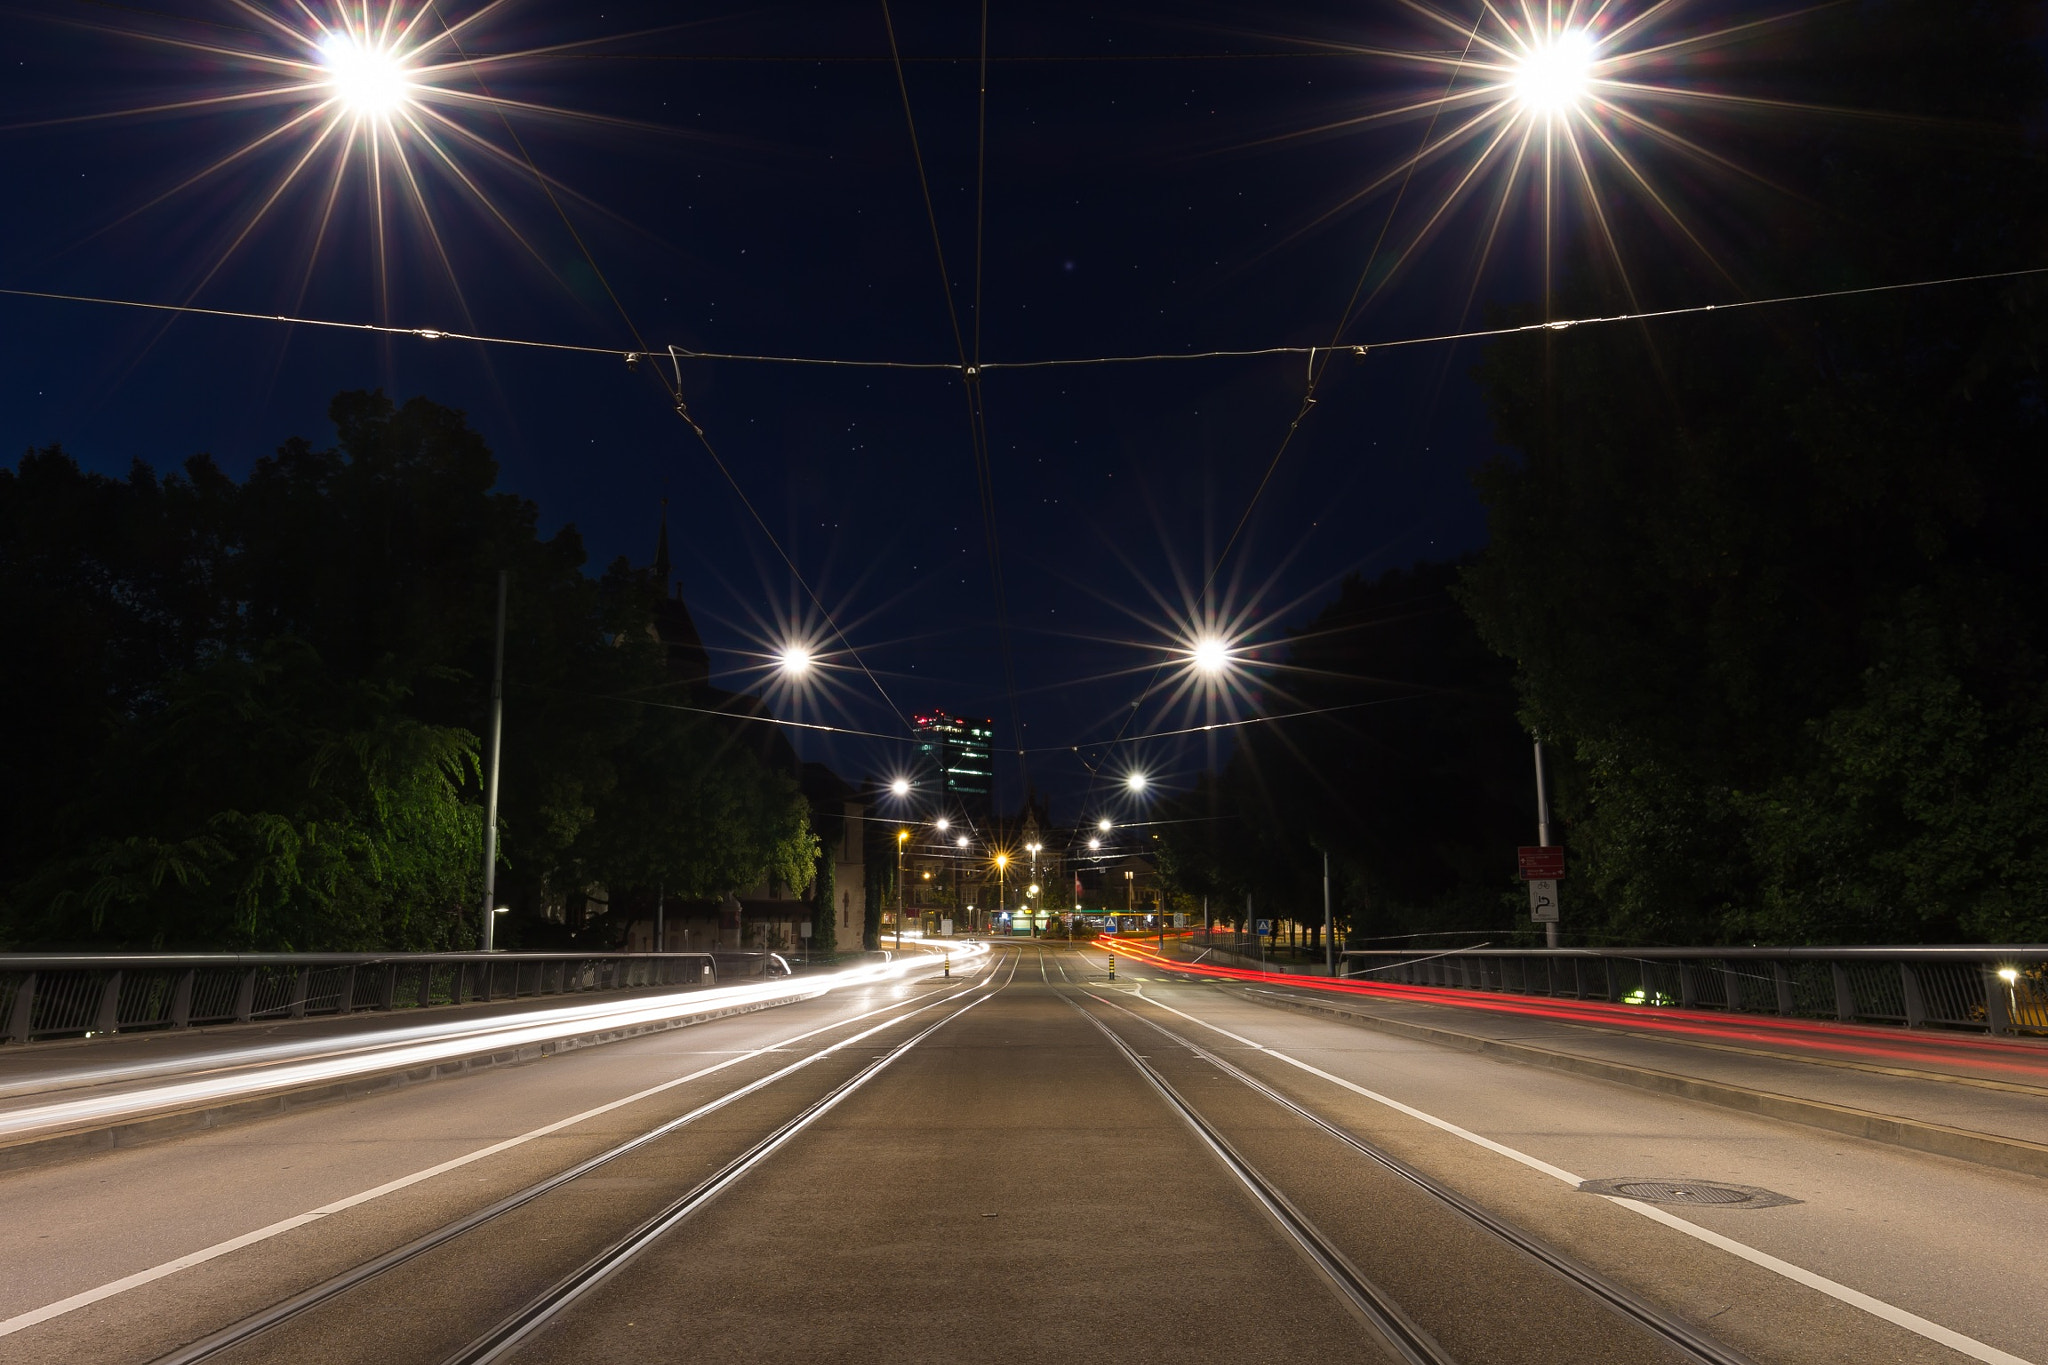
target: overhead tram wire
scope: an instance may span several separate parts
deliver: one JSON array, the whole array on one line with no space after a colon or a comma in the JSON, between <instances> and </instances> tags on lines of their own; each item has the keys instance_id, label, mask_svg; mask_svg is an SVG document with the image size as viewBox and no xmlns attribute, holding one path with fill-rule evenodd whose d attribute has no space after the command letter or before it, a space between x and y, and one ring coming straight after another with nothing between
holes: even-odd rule
<instances>
[{"instance_id":1,"label":"overhead tram wire","mask_svg":"<svg viewBox=\"0 0 2048 1365\"><path fill-rule=\"evenodd\" d=\"M1333 347L1321 344L982 362L980 371L1014 370L1343 353L1360 355L1378 351L1628 323L1971 284L2023 279L2048 274L2048 265L1715 303L1696 304L1347 343ZM413 338L428 341L444 340L622 359L669 357L674 360L702 360L858 368L961 372L965 367L958 362L819 357L704 351L678 346L638 352L617 347L504 336L425 326L404 326L8 287L0 287L0 297L14 297Z\"/></svg>"},{"instance_id":2,"label":"overhead tram wire","mask_svg":"<svg viewBox=\"0 0 2048 1365\"><path fill-rule=\"evenodd\" d=\"M649 369L667 391L674 411L696 436L713 463L834 634L903 727L903 737L907 740L914 731L910 721L880 682L755 507L712 444L704 428L689 414L684 397L679 363L672 385L656 366ZM598 279L635 343L636 351L627 358L630 366L637 354L650 353L650 347L583 238L500 104L497 110L501 124L586 263ZM490 88L437 7L433 10L445 37L488 97ZM669 585L663 584L662 593L666 597Z\"/></svg>"},{"instance_id":3,"label":"overhead tram wire","mask_svg":"<svg viewBox=\"0 0 2048 1365\"><path fill-rule=\"evenodd\" d=\"M907 84L888 0L879 1L905 116L919 186L930 230L948 319L956 346L970 425L970 436L997 617L998 643L1013 736L1013 746L1021 761L1024 756L993 485L993 473L988 443L979 365L983 210L985 182L986 66L981 67L977 164L974 311L974 346L970 353L959 319ZM981 46L985 55L987 44L987 0L983 0Z\"/></svg>"}]
</instances>

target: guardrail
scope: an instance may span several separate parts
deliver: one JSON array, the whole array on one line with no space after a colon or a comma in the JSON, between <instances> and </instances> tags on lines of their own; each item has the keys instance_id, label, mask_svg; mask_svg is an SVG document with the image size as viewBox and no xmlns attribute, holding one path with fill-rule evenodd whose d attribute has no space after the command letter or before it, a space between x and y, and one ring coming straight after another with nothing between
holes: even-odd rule
<instances>
[{"instance_id":1,"label":"guardrail","mask_svg":"<svg viewBox=\"0 0 2048 1365\"><path fill-rule=\"evenodd\" d=\"M10 1041L223 1023L434 1006L496 999L713 983L721 972L711 953L490 953L372 954L0 955L0 1037ZM738 959L764 955L729 954L728 974L751 975Z\"/></svg>"},{"instance_id":2,"label":"guardrail","mask_svg":"<svg viewBox=\"0 0 2048 1365\"><path fill-rule=\"evenodd\" d=\"M1535 949L1472 948L1446 951L1346 950L1341 974L1398 983L1653 1006L1670 1006L1865 1023L1981 1029L1995 1034L2048 1029L2048 945L1934 947Z\"/></svg>"}]
</instances>

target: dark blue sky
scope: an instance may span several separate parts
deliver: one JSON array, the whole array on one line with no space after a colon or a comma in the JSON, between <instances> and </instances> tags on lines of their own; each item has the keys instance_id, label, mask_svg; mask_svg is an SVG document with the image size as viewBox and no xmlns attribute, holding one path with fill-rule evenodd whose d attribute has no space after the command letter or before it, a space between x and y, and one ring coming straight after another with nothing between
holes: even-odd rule
<instances>
[{"instance_id":1,"label":"dark blue sky","mask_svg":"<svg viewBox=\"0 0 2048 1365\"><path fill-rule=\"evenodd\" d=\"M1290 136L1437 89L1442 75L1370 58L1313 54L1305 39L1456 49L1456 39L1380 8L1330 4L1180 6L1172 19L1037 2L992 7L980 334L988 361L1326 342L1392 208L1391 192L1345 202L1415 148L1417 120ZM516 116L509 123L648 344L810 356L952 361L955 348L879 5L702 6L677 27L678 6L511 3L462 34L471 56L600 39L571 53L456 72L448 82L597 118ZM449 136L451 153L495 207L487 212L429 153L411 148L440 247L403 203L386 204L386 281L376 278L374 217L360 176L346 178L317 258L312 251L324 185L310 174L227 250L295 154L281 142L152 203L226 153L281 124L293 105L24 126L251 87L235 61L133 36L282 50L233 4L173 0L160 20L120 7L56 3L6 15L0 137L13 210L0 220L0 285L545 339L627 350L634 337L530 171ZM0 299L0 446L62 445L107 472L207 451L236 474L293 433L324 442L328 396L367 385L463 407L500 455L503 484L585 535L594 569L619 553L647 562L665 495L677 568L718 664L743 686L748 652L790 618L817 623L778 557L653 381L615 357L361 336L71 304ZM1024 744L1050 750L1115 734L1216 550L1243 513L1302 398L1305 362L1289 357L991 373L984 382L993 490ZM942 707L1011 721L962 386L954 374L690 361L681 373L691 410L750 499L904 712ZM1493 451L1467 344L1337 361L1220 578L1265 641L1309 617L1341 578L1470 550L1485 532L1468 474ZM1534 222L1511 210L1494 270L1474 282L1487 202L1465 205L1396 275L1346 340L1451 331L1530 291ZM908 82L960 319L974 326L976 64L914 59ZM891 12L907 58L973 56L977 7L898 1ZM846 668L808 716L888 732L896 720L863 677ZM1377 274L1439 204L1454 160L1420 177L1400 203ZM1090 774L1077 755L1031 756L1028 776L1072 814ZM1207 758L1202 746L1160 743L1133 758L1168 782L1185 782ZM851 774L887 766L886 745L805 740ZM460 116L501 151L514 147L495 115ZM1151 703L1136 731L1185 722Z\"/></svg>"}]
</instances>

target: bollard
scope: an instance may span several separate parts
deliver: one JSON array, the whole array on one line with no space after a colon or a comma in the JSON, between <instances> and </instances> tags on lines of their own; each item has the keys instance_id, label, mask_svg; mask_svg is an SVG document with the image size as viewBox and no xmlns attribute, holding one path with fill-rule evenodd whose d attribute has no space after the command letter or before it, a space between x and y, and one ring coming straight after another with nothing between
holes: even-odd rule
<instances>
[{"instance_id":1,"label":"bollard","mask_svg":"<svg viewBox=\"0 0 2048 1365\"><path fill-rule=\"evenodd\" d=\"M1116 959L1113 954L1109 959L1109 967L1108 976L1111 981L1115 980Z\"/></svg>"},{"instance_id":2,"label":"bollard","mask_svg":"<svg viewBox=\"0 0 2048 1365\"><path fill-rule=\"evenodd\" d=\"M942 954L943 972L943 976L948 979L950 978L950 957L949 953Z\"/></svg>"}]
</instances>

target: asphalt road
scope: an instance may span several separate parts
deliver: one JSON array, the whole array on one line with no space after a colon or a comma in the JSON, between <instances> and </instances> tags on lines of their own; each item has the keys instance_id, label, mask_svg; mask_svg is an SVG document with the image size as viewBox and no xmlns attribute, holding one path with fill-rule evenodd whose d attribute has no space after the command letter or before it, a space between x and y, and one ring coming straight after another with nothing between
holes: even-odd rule
<instances>
[{"instance_id":1,"label":"asphalt road","mask_svg":"<svg viewBox=\"0 0 2048 1365\"><path fill-rule=\"evenodd\" d=\"M250 1335L222 1338L219 1362L479 1359L505 1323L545 1302L497 1358L510 1360L1385 1361L1405 1330L1427 1358L1473 1362L1686 1361L1665 1329L1697 1335L1723 1358L1765 1361L2048 1361L2048 1296L2037 1253L2048 1201L2042 1181L1275 1010L1203 984L1105 979L1103 954L1034 945L1003 948L980 975L877 986L0 1177L0 1361L145 1362L161 1359L657 1129L666 1131ZM1766 1208L1649 1204L1579 1191L1581 1177L1724 1181L1784 1197ZM624 1257L619 1244L665 1208L679 1216ZM1361 1285L1399 1320L1391 1329L1358 1306ZM1524 1248L1446 1203L1446 1194L1523 1239Z\"/></svg>"}]
</instances>

